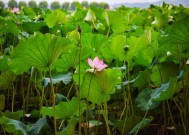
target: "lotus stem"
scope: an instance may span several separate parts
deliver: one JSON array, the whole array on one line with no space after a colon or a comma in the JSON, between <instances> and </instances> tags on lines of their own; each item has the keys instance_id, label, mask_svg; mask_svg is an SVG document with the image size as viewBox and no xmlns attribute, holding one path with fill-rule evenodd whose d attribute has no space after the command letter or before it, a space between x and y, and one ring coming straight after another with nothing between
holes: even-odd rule
<instances>
[{"instance_id":1,"label":"lotus stem","mask_svg":"<svg viewBox=\"0 0 189 135\"><path fill-rule=\"evenodd\" d=\"M49 68L49 74L51 87L53 102L53 109L54 123L54 134L57 135L57 131L56 120L56 111L55 107L56 103L56 97L53 85L52 77L50 67Z\"/></svg>"}]
</instances>

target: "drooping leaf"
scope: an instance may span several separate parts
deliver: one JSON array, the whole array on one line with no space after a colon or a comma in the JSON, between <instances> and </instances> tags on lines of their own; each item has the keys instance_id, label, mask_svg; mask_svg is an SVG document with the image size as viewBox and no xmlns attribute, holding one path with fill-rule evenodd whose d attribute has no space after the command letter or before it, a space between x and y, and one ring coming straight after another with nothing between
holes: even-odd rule
<instances>
[{"instance_id":1,"label":"drooping leaf","mask_svg":"<svg viewBox=\"0 0 189 135\"><path fill-rule=\"evenodd\" d=\"M70 43L70 42L68 39L64 38L49 34L44 34L46 35L40 34L36 34L38 35L32 36L27 40L22 41L15 49L15 52L14 52L12 61L16 60L17 61L23 61L26 65L33 66L37 68L49 68L66 49ZM22 65L16 65L18 66L22 69Z\"/></svg>"},{"instance_id":2,"label":"drooping leaf","mask_svg":"<svg viewBox=\"0 0 189 135\"><path fill-rule=\"evenodd\" d=\"M138 107L143 111L149 110L153 109L159 105L159 102L153 102L151 99L151 95L153 91L152 90L147 88L148 89L144 89L140 92L135 101L136 101L137 107Z\"/></svg>"},{"instance_id":3,"label":"drooping leaf","mask_svg":"<svg viewBox=\"0 0 189 135\"><path fill-rule=\"evenodd\" d=\"M28 131L28 135L43 135L41 134L50 135L54 135L54 132L52 128L54 127L50 127L53 125L49 125L47 120L45 116L44 118L41 118L33 125L32 126Z\"/></svg>"},{"instance_id":4,"label":"drooping leaf","mask_svg":"<svg viewBox=\"0 0 189 135\"><path fill-rule=\"evenodd\" d=\"M16 120L10 119L4 116L3 115L0 119L0 124L4 126L4 130L9 133L19 134L17 133L21 132L23 135L27 135L27 130L28 130L26 125L20 121Z\"/></svg>"},{"instance_id":5,"label":"drooping leaf","mask_svg":"<svg viewBox=\"0 0 189 135\"><path fill-rule=\"evenodd\" d=\"M169 99L172 97L173 97L173 96L175 92L175 90L177 83L178 78L176 77L170 77L170 78L169 82L166 83L161 85L158 89L157 87L156 89L151 95L152 101L161 101Z\"/></svg>"},{"instance_id":6,"label":"drooping leaf","mask_svg":"<svg viewBox=\"0 0 189 135\"><path fill-rule=\"evenodd\" d=\"M154 118L150 116L149 118L145 118L140 122L132 128L132 130L128 133L131 134L135 133L139 130L137 129L141 129L148 125L149 125L149 124L153 119Z\"/></svg>"},{"instance_id":7,"label":"drooping leaf","mask_svg":"<svg viewBox=\"0 0 189 135\"><path fill-rule=\"evenodd\" d=\"M55 106L56 114L56 118L59 119L68 119L74 116L74 115L77 116L79 115L79 100L76 98L72 98L72 100L70 101L65 102L61 102L57 105ZM43 107L41 110L42 117L43 116L47 116L45 115L52 116L53 116L53 108L51 107ZM84 107L84 104L80 105L83 107Z\"/></svg>"},{"instance_id":8,"label":"drooping leaf","mask_svg":"<svg viewBox=\"0 0 189 135\"><path fill-rule=\"evenodd\" d=\"M55 84L60 83L58 82L63 82L65 84L69 84L71 82L72 78L72 76L70 72L66 74L59 74L53 75L52 79L52 83ZM50 78L44 78L43 83L44 81L44 86L45 86L49 85L47 84L50 83Z\"/></svg>"},{"instance_id":9,"label":"drooping leaf","mask_svg":"<svg viewBox=\"0 0 189 135\"><path fill-rule=\"evenodd\" d=\"M120 80L121 74L120 70L116 69L105 69L105 70L92 74L94 73L86 73L84 76L83 81L81 85L81 98L86 98L90 101L94 103L101 104L108 101L110 99L110 95L114 93L115 92L115 88L118 83L120 83L121 79Z\"/></svg>"}]
</instances>

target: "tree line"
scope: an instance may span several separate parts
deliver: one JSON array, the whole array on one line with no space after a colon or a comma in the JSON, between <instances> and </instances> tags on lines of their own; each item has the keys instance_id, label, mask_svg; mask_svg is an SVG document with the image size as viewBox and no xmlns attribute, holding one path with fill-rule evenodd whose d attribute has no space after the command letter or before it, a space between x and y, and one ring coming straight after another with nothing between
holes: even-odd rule
<instances>
[{"instance_id":1,"label":"tree line","mask_svg":"<svg viewBox=\"0 0 189 135\"><path fill-rule=\"evenodd\" d=\"M38 8L36 7L44 9L51 8L52 10L57 9L64 8L62 9L69 10L75 10L76 6L79 4L83 6L85 8L89 8L87 7L93 6L107 9L109 8L109 4L104 2L92 2L88 3L88 1L84 1L80 3L81 2L74 1L70 3L71 2L65 2L61 4L60 2L56 1L53 2L49 5L47 1L40 1L39 4L35 1L34 0L30 0L28 3L24 1L16 2L18 1L13 0L9 0L8 3L8 7L10 8L17 7L21 8L23 6L27 6L33 8ZM2 1L0 1L0 8L5 8L5 3Z\"/></svg>"}]
</instances>

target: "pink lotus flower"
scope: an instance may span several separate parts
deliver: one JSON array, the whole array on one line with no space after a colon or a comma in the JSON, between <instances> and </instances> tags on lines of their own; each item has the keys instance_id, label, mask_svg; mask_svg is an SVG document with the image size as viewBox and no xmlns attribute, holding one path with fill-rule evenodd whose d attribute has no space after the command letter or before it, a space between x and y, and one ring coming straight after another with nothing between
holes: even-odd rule
<instances>
[{"instance_id":1,"label":"pink lotus flower","mask_svg":"<svg viewBox=\"0 0 189 135\"><path fill-rule=\"evenodd\" d=\"M19 8L14 7L11 11L13 13L19 14L20 12L19 13Z\"/></svg>"},{"instance_id":2,"label":"pink lotus flower","mask_svg":"<svg viewBox=\"0 0 189 135\"><path fill-rule=\"evenodd\" d=\"M93 69L89 69L86 71L91 72L100 71L107 67L109 65L104 64L103 60L99 60L98 56L97 58L96 56L93 61L89 58L88 59L88 63L92 68Z\"/></svg>"}]
</instances>

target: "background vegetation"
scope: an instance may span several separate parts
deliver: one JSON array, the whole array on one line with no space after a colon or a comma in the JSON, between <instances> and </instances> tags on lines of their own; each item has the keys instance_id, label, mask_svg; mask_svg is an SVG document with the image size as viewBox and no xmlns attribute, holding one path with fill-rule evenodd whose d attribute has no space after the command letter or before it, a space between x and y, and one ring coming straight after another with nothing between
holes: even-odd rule
<instances>
[{"instance_id":1,"label":"background vegetation","mask_svg":"<svg viewBox=\"0 0 189 135\"><path fill-rule=\"evenodd\" d=\"M53 10L55 9L59 9L62 8L68 10L75 10L75 8L77 4L81 4L83 7L88 8L90 6L99 7L103 8L108 9L109 7L108 3L103 2L97 3L99 2L93 2L89 3L86 1L82 1L81 3L77 2L74 1L70 3L70 2L67 1L67 2L60 3L56 1L53 2L48 5L48 2L46 1L40 1L38 5L34 0L30 0L27 4L25 1L21 1L17 3L17 1L13 0L9 0L8 3L8 7L17 7L17 5L20 9L23 6L27 6L33 8L39 7L40 8L44 9L49 8ZM0 1L0 8L4 8L5 6L4 2L2 1Z\"/></svg>"}]
</instances>

